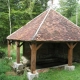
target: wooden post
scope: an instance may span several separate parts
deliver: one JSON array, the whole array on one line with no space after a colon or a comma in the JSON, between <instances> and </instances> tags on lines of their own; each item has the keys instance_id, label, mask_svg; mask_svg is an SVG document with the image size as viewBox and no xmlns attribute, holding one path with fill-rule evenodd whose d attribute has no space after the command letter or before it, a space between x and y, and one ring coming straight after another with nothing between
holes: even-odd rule
<instances>
[{"instance_id":1,"label":"wooden post","mask_svg":"<svg viewBox=\"0 0 80 80\"><path fill-rule=\"evenodd\" d=\"M16 43L17 49L17 63L20 63L20 45L19 47L20 42L17 41Z\"/></svg>"},{"instance_id":2,"label":"wooden post","mask_svg":"<svg viewBox=\"0 0 80 80\"><path fill-rule=\"evenodd\" d=\"M67 44L69 48L68 53L68 66L72 66L73 56L73 50L77 43L74 44L72 43L69 44L68 42Z\"/></svg>"},{"instance_id":3,"label":"wooden post","mask_svg":"<svg viewBox=\"0 0 80 80\"><path fill-rule=\"evenodd\" d=\"M34 75L36 68L36 57L37 51L41 46L43 44L40 44L37 48L37 44L36 43L32 43L30 46L31 50L31 73L33 73Z\"/></svg>"},{"instance_id":4,"label":"wooden post","mask_svg":"<svg viewBox=\"0 0 80 80\"><path fill-rule=\"evenodd\" d=\"M31 47L31 71L33 74L36 69L36 44L32 44Z\"/></svg>"},{"instance_id":5,"label":"wooden post","mask_svg":"<svg viewBox=\"0 0 80 80\"><path fill-rule=\"evenodd\" d=\"M72 66L73 54L73 49L69 48L68 53L68 66Z\"/></svg>"},{"instance_id":6,"label":"wooden post","mask_svg":"<svg viewBox=\"0 0 80 80\"><path fill-rule=\"evenodd\" d=\"M11 44L9 39L8 41L8 55L9 59L11 56Z\"/></svg>"}]
</instances>

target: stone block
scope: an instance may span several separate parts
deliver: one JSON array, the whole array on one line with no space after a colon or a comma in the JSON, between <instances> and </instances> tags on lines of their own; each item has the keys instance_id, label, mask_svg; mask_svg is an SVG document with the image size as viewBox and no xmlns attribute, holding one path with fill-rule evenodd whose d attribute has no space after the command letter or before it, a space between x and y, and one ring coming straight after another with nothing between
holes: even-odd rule
<instances>
[{"instance_id":1,"label":"stone block","mask_svg":"<svg viewBox=\"0 0 80 80\"><path fill-rule=\"evenodd\" d=\"M73 66L64 65L66 66L64 67L66 71L67 70L71 71L75 70L75 66L71 65Z\"/></svg>"},{"instance_id":2,"label":"stone block","mask_svg":"<svg viewBox=\"0 0 80 80\"><path fill-rule=\"evenodd\" d=\"M14 62L12 68L13 66L13 69L19 70L23 70L23 64L21 63Z\"/></svg>"},{"instance_id":3,"label":"stone block","mask_svg":"<svg viewBox=\"0 0 80 80\"><path fill-rule=\"evenodd\" d=\"M33 80L34 78L38 78L39 75L37 71L35 74L34 74L30 72L29 73L28 71L27 76L29 80Z\"/></svg>"}]
</instances>

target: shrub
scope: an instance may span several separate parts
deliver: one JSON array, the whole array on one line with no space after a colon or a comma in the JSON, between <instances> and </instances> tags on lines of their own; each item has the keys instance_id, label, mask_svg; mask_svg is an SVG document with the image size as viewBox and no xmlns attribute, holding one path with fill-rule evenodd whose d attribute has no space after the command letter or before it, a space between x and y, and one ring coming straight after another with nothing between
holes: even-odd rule
<instances>
[{"instance_id":1,"label":"shrub","mask_svg":"<svg viewBox=\"0 0 80 80\"><path fill-rule=\"evenodd\" d=\"M0 58L3 58L5 56L5 52L2 50L0 50Z\"/></svg>"},{"instance_id":2,"label":"shrub","mask_svg":"<svg viewBox=\"0 0 80 80\"><path fill-rule=\"evenodd\" d=\"M7 72L7 71L11 70L11 69L6 60L4 59L0 59L0 74L3 73Z\"/></svg>"}]
</instances>

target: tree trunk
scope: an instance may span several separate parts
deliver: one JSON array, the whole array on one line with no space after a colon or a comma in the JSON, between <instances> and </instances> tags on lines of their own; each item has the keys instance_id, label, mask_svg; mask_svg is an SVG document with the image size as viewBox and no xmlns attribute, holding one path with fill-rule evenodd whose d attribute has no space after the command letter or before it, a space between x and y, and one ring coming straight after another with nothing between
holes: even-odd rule
<instances>
[{"instance_id":1,"label":"tree trunk","mask_svg":"<svg viewBox=\"0 0 80 80\"><path fill-rule=\"evenodd\" d=\"M11 15L10 10L10 1L8 0L8 4L9 16L9 21L10 31L10 35L12 31L11 22L11 18L10 13Z\"/></svg>"}]
</instances>

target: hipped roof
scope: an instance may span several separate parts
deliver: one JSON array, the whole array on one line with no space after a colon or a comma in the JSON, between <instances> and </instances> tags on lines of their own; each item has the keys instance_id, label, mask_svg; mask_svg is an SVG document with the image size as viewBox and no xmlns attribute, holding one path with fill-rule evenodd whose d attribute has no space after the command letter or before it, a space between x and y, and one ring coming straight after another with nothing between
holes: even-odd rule
<instances>
[{"instance_id":1,"label":"hipped roof","mask_svg":"<svg viewBox=\"0 0 80 80\"><path fill-rule=\"evenodd\" d=\"M39 15L35 18L33 19L25 25L13 33L7 37L7 39L12 40L28 41L35 41L33 40L38 41L80 41L80 28L73 23L69 20L57 12L52 9L49 9L45 11Z\"/></svg>"}]
</instances>

